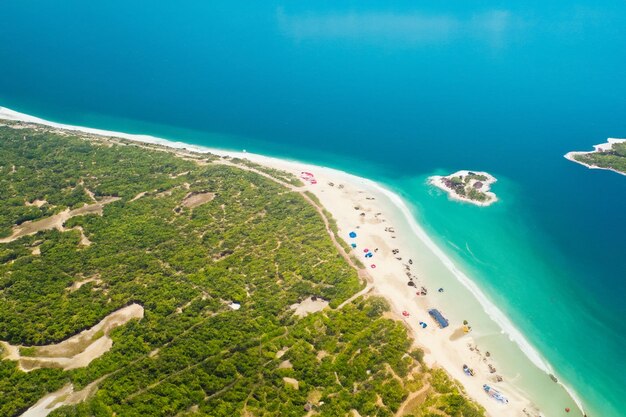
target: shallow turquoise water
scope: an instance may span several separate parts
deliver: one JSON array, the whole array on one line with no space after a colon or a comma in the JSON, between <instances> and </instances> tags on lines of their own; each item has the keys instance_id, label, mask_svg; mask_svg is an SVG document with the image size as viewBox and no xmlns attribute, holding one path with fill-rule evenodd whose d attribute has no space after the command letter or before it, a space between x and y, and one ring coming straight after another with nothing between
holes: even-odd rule
<instances>
[{"instance_id":1,"label":"shallow turquoise water","mask_svg":"<svg viewBox=\"0 0 626 417\"><path fill-rule=\"evenodd\" d=\"M65 1L62 6L27 0L6 0L2 6L0 36L0 105L60 122L155 135L206 145L289 157L335 167L385 183L412 203L417 217L435 239L503 309L564 378L574 386L593 415L618 416L626 394L624 350L626 343L626 244L626 178L609 172L589 171L562 158L568 150L587 149L611 136L626 137L626 80L623 76L626 53L626 5L623 1L541 2L467 2L463 5L401 1L391 6L384 2L223 2L147 5L118 1L100 2ZM424 184L427 175L464 169L487 170L501 179L494 187L502 201L489 209L454 203Z\"/></svg>"}]
</instances>

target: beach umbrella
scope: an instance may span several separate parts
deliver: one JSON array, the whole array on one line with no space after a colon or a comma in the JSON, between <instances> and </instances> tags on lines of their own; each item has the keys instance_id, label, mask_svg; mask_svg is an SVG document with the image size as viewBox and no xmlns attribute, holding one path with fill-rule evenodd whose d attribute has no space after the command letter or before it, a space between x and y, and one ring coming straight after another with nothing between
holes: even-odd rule
<instances>
[{"instance_id":1,"label":"beach umbrella","mask_svg":"<svg viewBox=\"0 0 626 417\"><path fill-rule=\"evenodd\" d=\"M357 234L356 233L352 231L352 232L349 233L349 237L352 238L356 238L357 236Z\"/></svg>"},{"instance_id":2,"label":"beach umbrella","mask_svg":"<svg viewBox=\"0 0 626 417\"><path fill-rule=\"evenodd\" d=\"M365 253L368 253L369 251L370 250L366 248L362 251Z\"/></svg>"},{"instance_id":3,"label":"beach umbrella","mask_svg":"<svg viewBox=\"0 0 626 417\"><path fill-rule=\"evenodd\" d=\"M373 263L371 266L372 269L375 269L376 267L375 263L374 265Z\"/></svg>"},{"instance_id":4,"label":"beach umbrella","mask_svg":"<svg viewBox=\"0 0 626 417\"><path fill-rule=\"evenodd\" d=\"M402 314L403 316L408 317L409 317L410 314L406 311L403 311Z\"/></svg>"},{"instance_id":5,"label":"beach umbrella","mask_svg":"<svg viewBox=\"0 0 626 417\"><path fill-rule=\"evenodd\" d=\"M356 248L357 247L356 243L352 243L351 246L352 248Z\"/></svg>"}]
</instances>

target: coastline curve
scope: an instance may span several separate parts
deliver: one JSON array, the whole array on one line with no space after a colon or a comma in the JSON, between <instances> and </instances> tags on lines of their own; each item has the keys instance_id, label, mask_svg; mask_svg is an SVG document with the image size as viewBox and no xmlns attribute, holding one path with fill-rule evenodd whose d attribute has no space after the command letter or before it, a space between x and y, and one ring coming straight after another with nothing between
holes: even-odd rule
<instances>
[{"instance_id":1,"label":"coastline curve","mask_svg":"<svg viewBox=\"0 0 626 417\"><path fill-rule=\"evenodd\" d=\"M417 222L409 207L401 196L373 180L358 176L333 168L305 163L287 158L278 158L246 152L229 151L160 138L151 135L133 134L93 128L57 123L19 112L0 106L0 119L20 122L40 124L55 128L109 137L115 137L177 149L184 149L202 153L211 153L216 155L250 159L259 162L275 160L288 161L310 167L323 168L348 177L372 188L386 196L393 205L400 211L411 228L413 233L439 260L454 276L460 284L464 287L474 296L490 319L517 345L528 359L539 369L549 375L554 373L552 366L513 324L508 318L468 276L457 267L454 263ZM574 390L559 380L558 384L562 386L576 404L580 411L584 414L582 402Z\"/></svg>"}]
</instances>

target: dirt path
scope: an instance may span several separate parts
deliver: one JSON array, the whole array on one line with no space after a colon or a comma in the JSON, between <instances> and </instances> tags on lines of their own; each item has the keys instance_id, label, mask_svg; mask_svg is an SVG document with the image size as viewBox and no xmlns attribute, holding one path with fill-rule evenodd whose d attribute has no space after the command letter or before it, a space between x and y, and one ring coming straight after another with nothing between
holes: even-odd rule
<instances>
[{"instance_id":1,"label":"dirt path","mask_svg":"<svg viewBox=\"0 0 626 417\"><path fill-rule=\"evenodd\" d=\"M395 417L399 417L403 416L406 412L411 412L414 407L422 403L428 391L432 387L428 383L419 390L409 394L407 398L401 405L397 412L396 411Z\"/></svg>"}]
</instances>

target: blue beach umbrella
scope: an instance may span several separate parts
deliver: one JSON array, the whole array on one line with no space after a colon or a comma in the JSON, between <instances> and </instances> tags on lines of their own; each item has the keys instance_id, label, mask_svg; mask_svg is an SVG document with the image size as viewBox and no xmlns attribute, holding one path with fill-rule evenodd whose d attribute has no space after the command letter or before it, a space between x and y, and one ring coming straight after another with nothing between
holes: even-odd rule
<instances>
[{"instance_id":1,"label":"blue beach umbrella","mask_svg":"<svg viewBox=\"0 0 626 417\"><path fill-rule=\"evenodd\" d=\"M352 248L356 248L357 247L356 243L352 243L351 246Z\"/></svg>"},{"instance_id":2,"label":"blue beach umbrella","mask_svg":"<svg viewBox=\"0 0 626 417\"><path fill-rule=\"evenodd\" d=\"M357 236L358 235L354 232L350 232L349 235L350 238L356 238Z\"/></svg>"}]
</instances>

